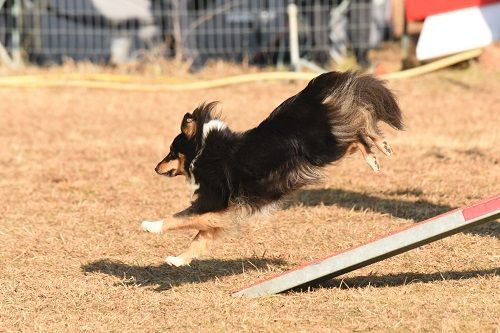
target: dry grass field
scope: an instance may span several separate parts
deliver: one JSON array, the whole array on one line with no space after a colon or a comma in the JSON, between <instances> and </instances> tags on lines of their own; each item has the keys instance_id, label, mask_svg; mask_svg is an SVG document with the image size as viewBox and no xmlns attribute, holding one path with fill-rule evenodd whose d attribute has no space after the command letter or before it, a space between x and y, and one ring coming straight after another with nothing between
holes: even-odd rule
<instances>
[{"instance_id":1,"label":"dry grass field","mask_svg":"<svg viewBox=\"0 0 500 333\"><path fill-rule=\"evenodd\" d=\"M186 268L173 268L163 263L164 257L182 252L195 231L176 231L159 236L140 232L140 221L163 218L185 207L190 197L183 178L160 178L152 168L167 152L171 138L178 132L181 116L205 100L219 100L227 123L239 131L258 124L281 101L300 90L305 83L267 82L192 92L142 93L81 89L0 89L0 331L66 332L81 331L281 331L494 332L500 330L500 223L495 221L364 268L305 291L255 299L234 299L229 293L262 278L294 267L302 262L327 255L457 207L500 193L500 73L473 66L466 70L448 70L413 79L389 82L400 100L408 130L402 132L386 131L396 155L390 160L380 155L383 173L376 176L357 153L325 171L327 176L323 184L304 189L290 197L283 209L268 217L260 217L232 229L207 257Z\"/></svg>"}]
</instances>

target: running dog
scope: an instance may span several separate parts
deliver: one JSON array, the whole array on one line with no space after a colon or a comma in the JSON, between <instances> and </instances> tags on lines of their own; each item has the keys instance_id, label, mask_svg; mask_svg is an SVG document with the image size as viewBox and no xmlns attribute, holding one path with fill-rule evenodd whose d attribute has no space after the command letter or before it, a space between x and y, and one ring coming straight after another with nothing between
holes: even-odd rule
<instances>
[{"instance_id":1,"label":"running dog","mask_svg":"<svg viewBox=\"0 0 500 333\"><path fill-rule=\"evenodd\" d=\"M199 231L187 250L178 256L166 257L166 263L177 267L186 265L206 252L210 245L228 225L223 217L235 212L252 214L280 201L283 197L304 186L318 182L321 178L320 169L356 151L360 151L369 166L377 173L380 169L380 164L373 150L374 146L387 156L392 156L392 150L377 124L381 121L398 130L403 129L401 112L393 93L379 80L372 76L351 72L330 72L318 76L309 82L305 89L286 100L256 127L244 132L233 132L214 110L217 103L202 104L191 113L185 113L181 123L181 133L172 141L169 154L154 168L157 173L168 177L185 176L193 191L193 199L189 207L164 221L144 221L141 226L145 231L157 233L167 230L191 228Z\"/></svg>"}]
</instances>

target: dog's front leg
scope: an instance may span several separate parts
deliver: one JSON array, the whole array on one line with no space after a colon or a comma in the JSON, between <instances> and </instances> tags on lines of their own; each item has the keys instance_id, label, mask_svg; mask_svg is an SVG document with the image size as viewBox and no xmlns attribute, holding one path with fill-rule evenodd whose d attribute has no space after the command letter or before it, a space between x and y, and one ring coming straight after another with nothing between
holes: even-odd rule
<instances>
[{"instance_id":1,"label":"dog's front leg","mask_svg":"<svg viewBox=\"0 0 500 333\"><path fill-rule=\"evenodd\" d=\"M154 233L158 234L162 232L163 230L164 221L163 220L160 220L156 221L143 221L141 224L141 228L142 230L147 232Z\"/></svg>"},{"instance_id":2,"label":"dog's front leg","mask_svg":"<svg viewBox=\"0 0 500 333\"><path fill-rule=\"evenodd\" d=\"M222 213L206 213L199 215L193 214L189 208L172 216L172 220L168 223L163 220L155 221L146 221L142 222L141 226L143 230L154 233L160 233L165 230L188 229L197 229L199 231L187 250L178 256L169 256L165 259L168 264L176 267L189 265L192 260L206 253L215 239L222 233L223 229L221 218Z\"/></svg>"},{"instance_id":3,"label":"dog's front leg","mask_svg":"<svg viewBox=\"0 0 500 333\"><path fill-rule=\"evenodd\" d=\"M173 229L190 228L190 225L184 220L194 215L192 206L185 209L177 213L172 216L174 222L166 227L164 220L150 221L143 221L141 224L141 229L147 232L159 234L165 229Z\"/></svg>"},{"instance_id":4,"label":"dog's front leg","mask_svg":"<svg viewBox=\"0 0 500 333\"><path fill-rule=\"evenodd\" d=\"M189 265L191 261L207 253L214 240L222 233L223 227L220 213L206 213L199 215L192 215L190 210L188 209L175 215L175 220L171 223L164 225L164 229L170 230L179 229L195 229L199 230L198 234L194 238L187 250L178 256L168 256L165 261L170 265L178 267L182 266Z\"/></svg>"},{"instance_id":5,"label":"dog's front leg","mask_svg":"<svg viewBox=\"0 0 500 333\"><path fill-rule=\"evenodd\" d=\"M178 256L168 256L166 259L167 264L178 267L182 266L189 265L192 260L197 258L207 253L211 246L214 240L219 236L222 231L222 228L211 228L206 230L200 230L191 243L187 250Z\"/></svg>"}]
</instances>

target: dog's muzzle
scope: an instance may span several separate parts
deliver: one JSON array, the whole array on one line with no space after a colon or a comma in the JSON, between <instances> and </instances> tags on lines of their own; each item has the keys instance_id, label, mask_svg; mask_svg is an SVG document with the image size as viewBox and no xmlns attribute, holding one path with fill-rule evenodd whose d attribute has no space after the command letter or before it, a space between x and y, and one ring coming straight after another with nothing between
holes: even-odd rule
<instances>
[{"instance_id":1,"label":"dog's muzzle","mask_svg":"<svg viewBox=\"0 0 500 333\"><path fill-rule=\"evenodd\" d=\"M155 168L155 172L160 175L168 176L169 177L173 177L177 175L177 171L176 167L178 164L177 160L168 161L162 160Z\"/></svg>"}]
</instances>

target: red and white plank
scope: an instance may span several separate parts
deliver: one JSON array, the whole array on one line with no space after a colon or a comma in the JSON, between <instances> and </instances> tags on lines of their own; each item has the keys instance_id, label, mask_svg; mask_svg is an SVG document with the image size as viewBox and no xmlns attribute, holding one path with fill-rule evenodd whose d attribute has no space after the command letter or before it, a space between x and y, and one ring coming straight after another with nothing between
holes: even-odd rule
<instances>
[{"instance_id":1,"label":"red and white plank","mask_svg":"<svg viewBox=\"0 0 500 333\"><path fill-rule=\"evenodd\" d=\"M234 293L233 296L257 297L279 293L294 288L332 278L410 250L457 233L469 228L495 219L500 217L500 195L463 208L457 209L421 222L373 240L340 253L310 262L305 263L294 269L254 284Z\"/></svg>"}]
</instances>

